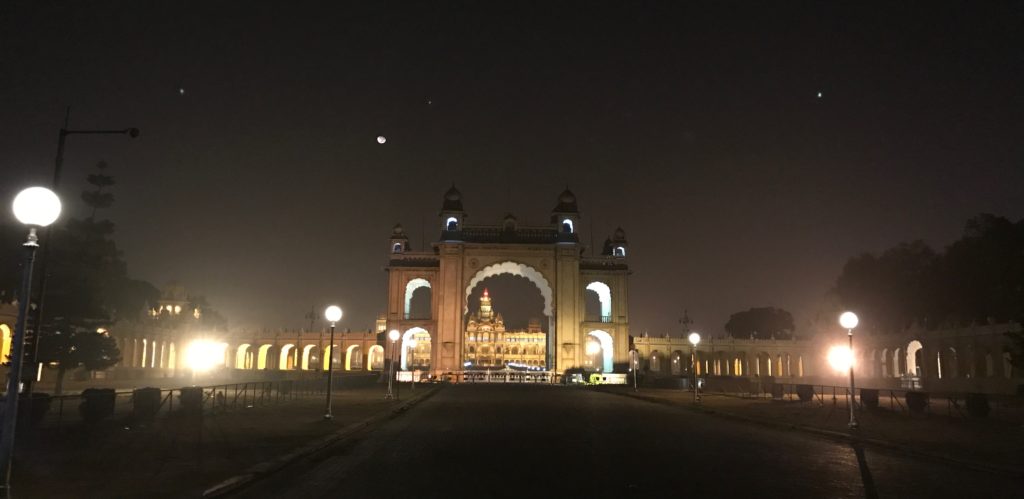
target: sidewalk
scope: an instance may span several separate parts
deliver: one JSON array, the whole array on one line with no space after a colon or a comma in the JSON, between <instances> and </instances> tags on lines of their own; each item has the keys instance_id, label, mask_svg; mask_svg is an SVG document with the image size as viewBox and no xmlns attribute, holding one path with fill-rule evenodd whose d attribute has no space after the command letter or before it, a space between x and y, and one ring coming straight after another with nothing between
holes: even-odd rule
<instances>
[{"instance_id":1,"label":"sidewalk","mask_svg":"<svg viewBox=\"0 0 1024 499\"><path fill-rule=\"evenodd\" d=\"M684 406L697 410L784 429L810 431L838 438L846 438L954 462L981 469L1002 471L1024 476L1024 455L1020 451L1024 446L1024 426L990 418L964 419L932 414L916 415L897 413L884 409L856 412L860 429L851 432L848 427L849 415L847 407L841 399L835 405L827 398L823 406L813 402L740 398L724 395L705 395L700 405L694 406L692 392L668 389L641 389L635 393L628 387L602 387L603 391L625 395L655 402Z\"/></svg>"},{"instance_id":2,"label":"sidewalk","mask_svg":"<svg viewBox=\"0 0 1024 499\"><path fill-rule=\"evenodd\" d=\"M323 397L308 396L279 404L205 415L201 423L172 415L159 419L150 428L130 428L112 421L88 432L82 425L33 432L19 441L12 483L14 492L22 497L199 497L206 488L245 471L255 465L275 459L319 439L327 438L341 429L398 407L416 397L427 395L433 390L425 385L412 393L402 386L402 401L384 400L385 387L375 384L367 387L336 390L333 398L334 420L324 420L325 401Z\"/></svg>"}]
</instances>

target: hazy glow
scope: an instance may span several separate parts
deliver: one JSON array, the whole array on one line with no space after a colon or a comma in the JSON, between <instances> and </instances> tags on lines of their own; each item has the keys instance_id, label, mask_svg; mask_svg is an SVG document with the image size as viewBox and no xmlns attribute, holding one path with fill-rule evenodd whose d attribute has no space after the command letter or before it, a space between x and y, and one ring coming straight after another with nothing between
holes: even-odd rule
<instances>
[{"instance_id":1,"label":"hazy glow","mask_svg":"<svg viewBox=\"0 0 1024 499\"><path fill-rule=\"evenodd\" d=\"M325 317L329 322L334 323L339 322L343 314L341 308L334 305L330 305L325 311Z\"/></svg>"},{"instance_id":2,"label":"hazy glow","mask_svg":"<svg viewBox=\"0 0 1024 499\"><path fill-rule=\"evenodd\" d=\"M591 340L586 342L586 354L591 356L599 353L601 349L599 342L595 340Z\"/></svg>"},{"instance_id":3,"label":"hazy glow","mask_svg":"<svg viewBox=\"0 0 1024 499\"><path fill-rule=\"evenodd\" d=\"M691 332L689 336L688 337L689 342L693 345L696 346L700 343L701 339L701 337L699 333L695 332Z\"/></svg>"},{"instance_id":4,"label":"hazy glow","mask_svg":"<svg viewBox=\"0 0 1024 499\"><path fill-rule=\"evenodd\" d=\"M387 140L385 136L381 135L376 139L379 144L384 144L386 141Z\"/></svg>"},{"instance_id":5,"label":"hazy glow","mask_svg":"<svg viewBox=\"0 0 1024 499\"><path fill-rule=\"evenodd\" d=\"M393 342L396 341L401 337L401 333L397 330L392 329L388 334L388 338Z\"/></svg>"},{"instance_id":6,"label":"hazy glow","mask_svg":"<svg viewBox=\"0 0 1024 499\"><path fill-rule=\"evenodd\" d=\"M852 351L846 346L833 346L828 352L827 359L830 366L837 371L844 372L848 371L852 365L853 361Z\"/></svg>"},{"instance_id":7,"label":"hazy glow","mask_svg":"<svg viewBox=\"0 0 1024 499\"><path fill-rule=\"evenodd\" d=\"M191 369L198 371L206 371L218 366L223 365L225 352L228 345L225 343L220 343L207 340L194 340L188 346L185 353L185 364Z\"/></svg>"},{"instance_id":8,"label":"hazy glow","mask_svg":"<svg viewBox=\"0 0 1024 499\"><path fill-rule=\"evenodd\" d=\"M16 218L23 224L42 227L52 224L59 217L61 210L61 202L55 193L43 187L31 187L21 191L15 198L12 207Z\"/></svg>"},{"instance_id":9,"label":"hazy glow","mask_svg":"<svg viewBox=\"0 0 1024 499\"><path fill-rule=\"evenodd\" d=\"M839 318L839 322L842 327L846 329L852 329L856 328L859 322L858 316L853 312L847 311L842 314Z\"/></svg>"}]
</instances>

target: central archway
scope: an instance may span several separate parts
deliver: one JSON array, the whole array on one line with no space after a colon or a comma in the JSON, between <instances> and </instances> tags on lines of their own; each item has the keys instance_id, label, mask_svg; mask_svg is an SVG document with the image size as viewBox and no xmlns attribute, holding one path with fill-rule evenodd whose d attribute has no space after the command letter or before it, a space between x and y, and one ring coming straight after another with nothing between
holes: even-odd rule
<instances>
[{"instance_id":1,"label":"central archway","mask_svg":"<svg viewBox=\"0 0 1024 499\"><path fill-rule=\"evenodd\" d=\"M505 261L484 267L474 275L464 290L463 305L463 316L469 312L469 298L474 288L485 279L504 274L509 274L524 277L538 287L544 300L544 316L552 317L552 287L546 278L538 271L532 267L524 264L511 261Z\"/></svg>"}]
</instances>

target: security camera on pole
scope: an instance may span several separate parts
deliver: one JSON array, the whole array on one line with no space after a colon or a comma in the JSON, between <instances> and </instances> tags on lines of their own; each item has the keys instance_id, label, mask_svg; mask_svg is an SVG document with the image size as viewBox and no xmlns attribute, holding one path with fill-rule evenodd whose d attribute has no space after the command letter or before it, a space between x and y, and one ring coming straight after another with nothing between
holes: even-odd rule
<instances>
[{"instance_id":1,"label":"security camera on pole","mask_svg":"<svg viewBox=\"0 0 1024 499\"><path fill-rule=\"evenodd\" d=\"M21 372L25 354L24 348L26 316L28 312L31 294L32 274L38 242L37 229L49 226L57 219L61 211L61 202L55 193L43 187L31 187L20 192L14 200L13 209L16 218L30 228L26 242L22 245L25 250L25 259L22 271L22 280L16 325L11 344L8 384L2 420L0 420L0 464L3 475L3 490L2 497L11 497L10 476L20 388L21 384Z\"/></svg>"}]
</instances>

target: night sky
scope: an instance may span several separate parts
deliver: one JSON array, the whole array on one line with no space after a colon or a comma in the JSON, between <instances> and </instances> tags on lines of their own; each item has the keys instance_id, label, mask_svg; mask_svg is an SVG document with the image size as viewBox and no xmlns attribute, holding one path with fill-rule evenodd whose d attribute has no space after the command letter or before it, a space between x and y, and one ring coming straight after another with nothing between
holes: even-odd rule
<instances>
[{"instance_id":1,"label":"night sky","mask_svg":"<svg viewBox=\"0 0 1024 499\"><path fill-rule=\"evenodd\" d=\"M596 2L333 2L257 7L244 2L124 2L12 2L0 7L0 198L8 199L29 182L48 182L65 106L72 105L71 128L142 128L141 138L70 136L62 194L75 217L87 214L78 196L89 168L103 158L118 181L115 207L99 214L117 222L117 239L134 276L160 285L175 279L222 311L235 327L302 327L310 307L337 301L347 312L340 326L365 330L384 307L387 240L393 223L403 222L415 247L437 236L442 195L453 182L461 189L470 223L496 223L509 210L524 224L543 224L566 184L576 193L583 214L582 241L598 243L620 225L630 240L631 331L672 332L685 308L702 331L720 333L730 313L756 306L777 305L793 312L800 328L812 319L848 256L919 238L940 249L958 236L966 219L982 211L1020 219L1024 214L1024 2L900 2L906 5L803 2L684 3Z\"/></svg>"}]
</instances>

